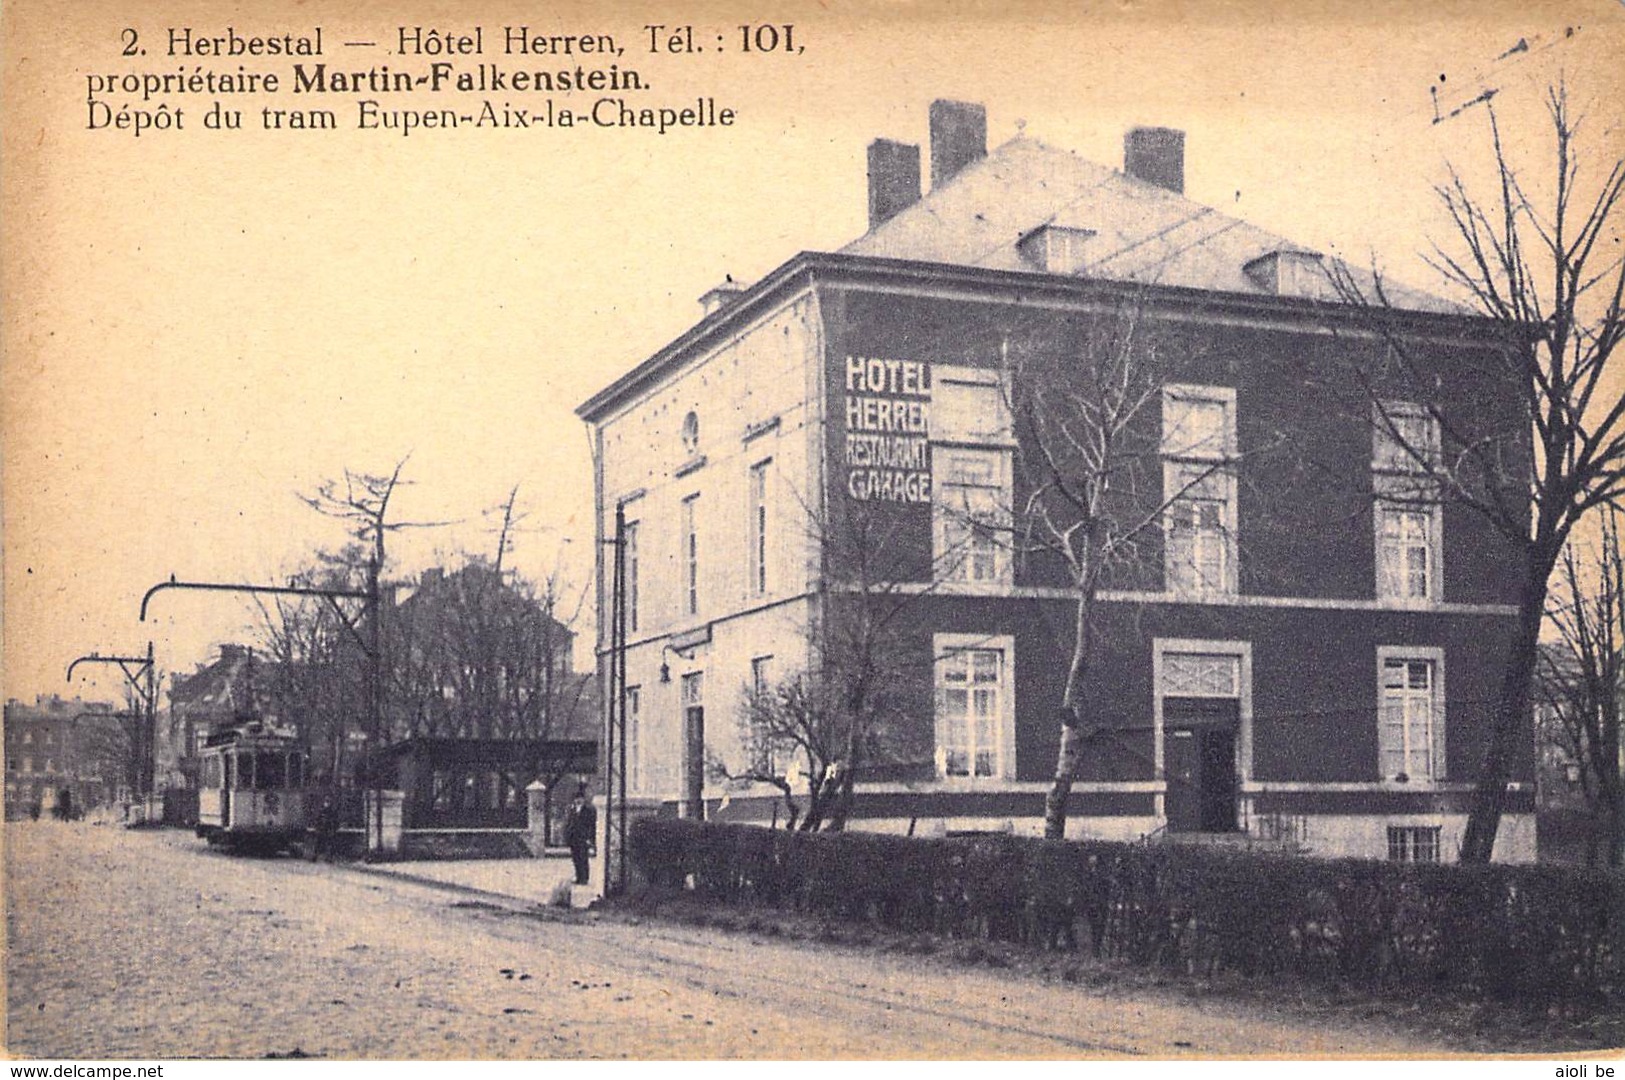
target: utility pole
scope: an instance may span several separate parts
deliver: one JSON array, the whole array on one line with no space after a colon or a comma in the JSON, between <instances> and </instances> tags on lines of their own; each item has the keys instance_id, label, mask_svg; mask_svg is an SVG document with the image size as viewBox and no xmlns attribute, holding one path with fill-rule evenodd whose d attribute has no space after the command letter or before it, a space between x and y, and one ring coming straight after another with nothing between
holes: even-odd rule
<instances>
[{"instance_id":1,"label":"utility pole","mask_svg":"<svg viewBox=\"0 0 1625 1080\"><path fill-rule=\"evenodd\" d=\"M627 847L628 817L626 779L627 758L626 707L626 523L624 506L617 505L614 538L602 542L613 548L608 682L606 689L605 761L605 895L619 895L627 886Z\"/></svg>"},{"instance_id":2,"label":"utility pole","mask_svg":"<svg viewBox=\"0 0 1625 1080\"><path fill-rule=\"evenodd\" d=\"M77 658L68 665L65 678L71 684L75 668L82 663L106 663L118 666L142 707L135 724L130 751L135 764L132 777L135 789L133 794L145 802L154 793L156 740L156 676L153 644L149 639L145 656L103 656L95 652Z\"/></svg>"}]
</instances>

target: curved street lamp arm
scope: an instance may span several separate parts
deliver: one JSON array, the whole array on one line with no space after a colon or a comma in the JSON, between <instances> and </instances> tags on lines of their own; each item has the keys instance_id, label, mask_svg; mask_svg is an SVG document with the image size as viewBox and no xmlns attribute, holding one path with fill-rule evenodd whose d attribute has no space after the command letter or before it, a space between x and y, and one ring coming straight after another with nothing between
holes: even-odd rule
<instances>
[{"instance_id":1,"label":"curved street lamp arm","mask_svg":"<svg viewBox=\"0 0 1625 1080\"><path fill-rule=\"evenodd\" d=\"M67 669L65 681L72 682L74 668L79 664L92 662L145 665L149 659L143 656L139 657L103 656L94 652L80 657L71 662Z\"/></svg>"},{"instance_id":2,"label":"curved street lamp arm","mask_svg":"<svg viewBox=\"0 0 1625 1080\"><path fill-rule=\"evenodd\" d=\"M157 592L167 589L181 589L322 597L330 600L339 599L370 600L372 595L366 590L285 586L264 586L260 585L177 581L172 575L169 581L159 583L148 590L141 601L140 621L145 621L149 602Z\"/></svg>"}]
</instances>

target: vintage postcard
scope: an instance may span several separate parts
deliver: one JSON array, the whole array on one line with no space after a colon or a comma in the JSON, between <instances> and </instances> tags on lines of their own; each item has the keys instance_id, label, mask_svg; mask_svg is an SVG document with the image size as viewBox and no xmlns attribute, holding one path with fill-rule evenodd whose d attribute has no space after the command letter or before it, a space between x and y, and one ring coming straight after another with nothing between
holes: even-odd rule
<instances>
[{"instance_id":1,"label":"vintage postcard","mask_svg":"<svg viewBox=\"0 0 1625 1080\"><path fill-rule=\"evenodd\" d=\"M14 0L2 9L4 846L6 1054L31 1061L287 1060L1416 1059L1539 1053L1602 1078L1625 1041L1620 706L1624 659L1622 318L1625 7L1613 0L1531 3L689 2Z\"/></svg>"}]
</instances>

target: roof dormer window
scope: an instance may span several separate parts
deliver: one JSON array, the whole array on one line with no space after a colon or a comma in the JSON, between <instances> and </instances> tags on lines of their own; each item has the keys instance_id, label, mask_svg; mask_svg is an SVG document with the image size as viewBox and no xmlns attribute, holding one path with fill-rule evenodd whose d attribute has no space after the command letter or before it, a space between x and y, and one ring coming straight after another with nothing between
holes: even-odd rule
<instances>
[{"instance_id":1,"label":"roof dormer window","mask_svg":"<svg viewBox=\"0 0 1625 1080\"><path fill-rule=\"evenodd\" d=\"M1283 248L1270 251L1246 263L1243 267L1245 274L1264 291L1275 295L1332 299L1334 295L1321 253L1301 248Z\"/></svg>"},{"instance_id":2,"label":"roof dormer window","mask_svg":"<svg viewBox=\"0 0 1625 1080\"><path fill-rule=\"evenodd\" d=\"M1095 230L1052 224L1041 225L1018 241L1018 248L1024 259L1035 268L1048 273L1070 275L1080 273L1085 265L1088 242L1095 234Z\"/></svg>"}]
</instances>

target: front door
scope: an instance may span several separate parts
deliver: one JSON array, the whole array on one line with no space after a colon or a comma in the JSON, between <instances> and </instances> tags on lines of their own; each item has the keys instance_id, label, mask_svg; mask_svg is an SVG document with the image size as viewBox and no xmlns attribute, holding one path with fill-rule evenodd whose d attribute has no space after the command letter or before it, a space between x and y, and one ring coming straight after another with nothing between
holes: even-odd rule
<instances>
[{"instance_id":1,"label":"front door","mask_svg":"<svg viewBox=\"0 0 1625 1080\"><path fill-rule=\"evenodd\" d=\"M1233 699L1195 698L1165 698L1164 703L1164 769L1167 786L1165 809L1170 832L1230 832L1237 828L1236 734L1239 727L1239 702Z\"/></svg>"}]
</instances>

